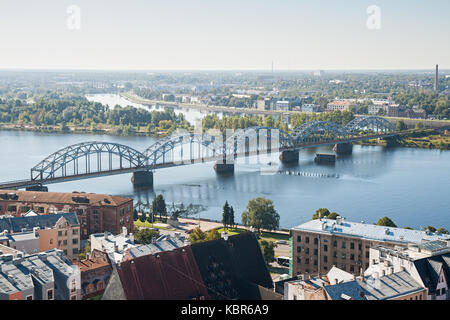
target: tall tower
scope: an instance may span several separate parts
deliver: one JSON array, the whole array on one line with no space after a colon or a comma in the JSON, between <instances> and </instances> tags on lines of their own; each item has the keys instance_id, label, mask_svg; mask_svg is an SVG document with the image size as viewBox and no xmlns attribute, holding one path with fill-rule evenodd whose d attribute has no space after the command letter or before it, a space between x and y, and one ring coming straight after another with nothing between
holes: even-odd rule
<instances>
[{"instance_id":1,"label":"tall tower","mask_svg":"<svg viewBox=\"0 0 450 320\"><path fill-rule=\"evenodd\" d=\"M436 64L435 78L434 85L434 91L437 92L438 90L438 64Z\"/></svg>"}]
</instances>

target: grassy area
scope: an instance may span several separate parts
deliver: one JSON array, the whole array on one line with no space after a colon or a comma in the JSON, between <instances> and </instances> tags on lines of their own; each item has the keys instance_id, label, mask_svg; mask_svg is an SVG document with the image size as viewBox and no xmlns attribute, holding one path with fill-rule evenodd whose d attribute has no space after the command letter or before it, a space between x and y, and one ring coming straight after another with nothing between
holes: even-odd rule
<instances>
[{"instance_id":1,"label":"grassy area","mask_svg":"<svg viewBox=\"0 0 450 320\"><path fill-rule=\"evenodd\" d=\"M289 241L289 235L287 234L282 234L267 232L262 232L260 238L269 241L277 241L282 240ZM240 228L227 228L226 230L223 227L216 230L221 234L224 230L225 231L230 235L234 235L239 234L246 232L248 232L248 230Z\"/></svg>"},{"instance_id":2,"label":"grassy area","mask_svg":"<svg viewBox=\"0 0 450 320\"><path fill-rule=\"evenodd\" d=\"M137 227L154 228L156 228L166 230L171 230L174 228L164 227L166 226L161 226L156 222L152 225L151 223L147 221L143 222L139 220L135 221L134 222L134 226Z\"/></svg>"}]
</instances>

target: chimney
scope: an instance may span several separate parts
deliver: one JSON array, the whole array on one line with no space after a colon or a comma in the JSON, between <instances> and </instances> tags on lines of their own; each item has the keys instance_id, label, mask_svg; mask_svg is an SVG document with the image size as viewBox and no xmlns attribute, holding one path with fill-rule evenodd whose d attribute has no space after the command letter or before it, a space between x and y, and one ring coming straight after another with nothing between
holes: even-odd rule
<instances>
[{"instance_id":1,"label":"chimney","mask_svg":"<svg viewBox=\"0 0 450 320\"><path fill-rule=\"evenodd\" d=\"M438 64L436 64L435 78L434 85L434 91L438 91L438 83L439 79L438 75L439 71L438 68Z\"/></svg>"}]
</instances>

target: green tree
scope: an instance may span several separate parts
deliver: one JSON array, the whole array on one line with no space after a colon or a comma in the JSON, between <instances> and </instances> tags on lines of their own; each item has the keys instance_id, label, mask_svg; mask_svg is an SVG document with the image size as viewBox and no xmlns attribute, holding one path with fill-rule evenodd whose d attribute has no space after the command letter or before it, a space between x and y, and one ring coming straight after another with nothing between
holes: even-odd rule
<instances>
[{"instance_id":1,"label":"green tree","mask_svg":"<svg viewBox=\"0 0 450 320\"><path fill-rule=\"evenodd\" d=\"M274 260L275 254L274 250L276 246L276 245L273 241L261 240L260 239L260 244L263 255L266 262L268 264Z\"/></svg>"},{"instance_id":2,"label":"green tree","mask_svg":"<svg viewBox=\"0 0 450 320\"><path fill-rule=\"evenodd\" d=\"M326 208L318 208L314 214L313 213L312 219L314 220L319 219L325 217L327 217L330 213L330 211Z\"/></svg>"},{"instance_id":3,"label":"green tree","mask_svg":"<svg viewBox=\"0 0 450 320\"><path fill-rule=\"evenodd\" d=\"M157 215L159 214L160 219L162 222L162 215L166 215L167 214L167 210L166 205L164 198L162 194L160 194L154 198L152 204L152 211L153 215Z\"/></svg>"},{"instance_id":4,"label":"green tree","mask_svg":"<svg viewBox=\"0 0 450 320\"><path fill-rule=\"evenodd\" d=\"M217 229L211 229L207 234L205 240L206 241L217 240L221 238L221 234L219 233Z\"/></svg>"},{"instance_id":5,"label":"green tree","mask_svg":"<svg viewBox=\"0 0 450 320\"><path fill-rule=\"evenodd\" d=\"M242 214L242 219L243 223L247 226L253 226L259 233L262 228L271 230L278 229L279 225L279 221L280 217L273 205L273 201L261 197L249 200L246 210Z\"/></svg>"},{"instance_id":6,"label":"green tree","mask_svg":"<svg viewBox=\"0 0 450 320\"><path fill-rule=\"evenodd\" d=\"M428 231L433 232L433 233L437 231L437 229L432 226L428 226L423 230Z\"/></svg>"},{"instance_id":7,"label":"green tree","mask_svg":"<svg viewBox=\"0 0 450 320\"><path fill-rule=\"evenodd\" d=\"M230 215L230 208L228 202L226 201L223 207L222 220L222 221L224 228L227 228L228 223L229 225Z\"/></svg>"},{"instance_id":8,"label":"green tree","mask_svg":"<svg viewBox=\"0 0 450 320\"><path fill-rule=\"evenodd\" d=\"M142 212L139 218L139 219L141 222L145 222L146 220L146 214L143 212Z\"/></svg>"},{"instance_id":9,"label":"green tree","mask_svg":"<svg viewBox=\"0 0 450 320\"><path fill-rule=\"evenodd\" d=\"M396 126L396 130L399 131L407 130L407 126L404 122L403 120L399 120L401 121L397 121Z\"/></svg>"},{"instance_id":10,"label":"green tree","mask_svg":"<svg viewBox=\"0 0 450 320\"><path fill-rule=\"evenodd\" d=\"M393 227L397 227L396 224L388 217L386 216L382 218L376 223L376 225L381 226Z\"/></svg>"},{"instance_id":11,"label":"green tree","mask_svg":"<svg viewBox=\"0 0 450 320\"><path fill-rule=\"evenodd\" d=\"M153 238L158 238L160 234L159 231L151 229L145 228L141 229L135 233L135 239L138 243L143 244L149 244L151 243Z\"/></svg>"},{"instance_id":12,"label":"green tree","mask_svg":"<svg viewBox=\"0 0 450 320\"><path fill-rule=\"evenodd\" d=\"M190 234L189 239L191 243L192 244L197 243L205 241L207 236L205 232L203 232L199 227L195 227Z\"/></svg>"},{"instance_id":13,"label":"green tree","mask_svg":"<svg viewBox=\"0 0 450 320\"><path fill-rule=\"evenodd\" d=\"M443 228L439 228L438 230L437 228L437 233L442 234L449 234L449 231L447 229Z\"/></svg>"},{"instance_id":14,"label":"green tree","mask_svg":"<svg viewBox=\"0 0 450 320\"><path fill-rule=\"evenodd\" d=\"M230 212L229 217L228 224L233 227L236 225L235 221L234 210L232 206L230 206Z\"/></svg>"}]
</instances>

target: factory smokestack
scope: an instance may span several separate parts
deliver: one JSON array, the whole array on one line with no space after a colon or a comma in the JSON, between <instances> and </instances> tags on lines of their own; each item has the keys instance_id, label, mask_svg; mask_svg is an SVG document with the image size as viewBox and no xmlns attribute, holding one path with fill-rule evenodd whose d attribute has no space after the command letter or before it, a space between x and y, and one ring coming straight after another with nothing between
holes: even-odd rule
<instances>
[{"instance_id":1,"label":"factory smokestack","mask_svg":"<svg viewBox=\"0 0 450 320\"><path fill-rule=\"evenodd\" d=\"M434 91L437 92L438 90L438 79L439 81L438 76L438 64L436 64L435 78L434 85Z\"/></svg>"}]
</instances>

